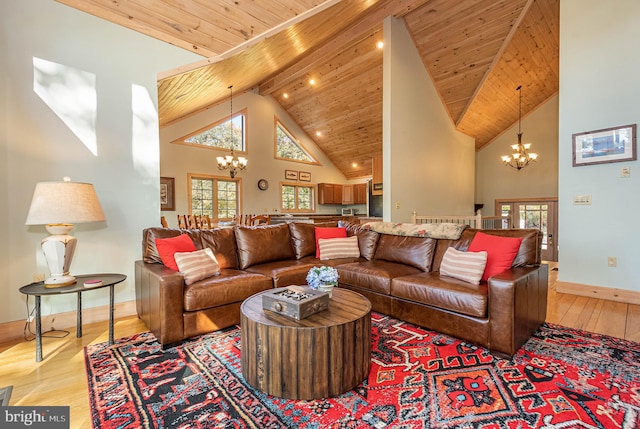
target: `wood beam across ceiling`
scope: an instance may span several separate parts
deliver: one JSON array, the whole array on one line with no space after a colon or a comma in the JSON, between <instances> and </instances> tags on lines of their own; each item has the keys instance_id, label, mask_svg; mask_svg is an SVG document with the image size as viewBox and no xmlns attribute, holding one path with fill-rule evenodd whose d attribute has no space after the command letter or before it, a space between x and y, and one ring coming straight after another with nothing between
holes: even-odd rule
<instances>
[{"instance_id":1,"label":"wood beam across ceiling","mask_svg":"<svg viewBox=\"0 0 640 429\"><path fill-rule=\"evenodd\" d=\"M357 44L362 40L379 31L380 25L387 16L401 17L425 4L429 0L400 0L389 2L381 2L364 12L354 24L342 30L327 42L285 69L279 70L277 74L261 83L259 89L260 95L272 95L281 90L308 73L319 64L325 63L326 59L334 55L336 51L340 51Z\"/></svg>"}]
</instances>

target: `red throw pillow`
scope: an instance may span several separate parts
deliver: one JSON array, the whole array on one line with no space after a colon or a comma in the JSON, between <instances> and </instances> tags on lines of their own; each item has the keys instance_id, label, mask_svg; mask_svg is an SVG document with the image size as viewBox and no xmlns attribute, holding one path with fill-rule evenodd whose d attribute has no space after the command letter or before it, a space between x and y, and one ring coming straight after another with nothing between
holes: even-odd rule
<instances>
[{"instance_id":1,"label":"red throw pillow","mask_svg":"<svg viewBox=\"0 0 640 429\"><path fill-rule=\"evenodd\" d=\"M315 232L316 254L316 258L320 258L320 251L318 241L319 239L336 238L346 238L347 236L346 227L315 227Z\"/></svg>"},{"instance_id":2,"label":"red throw pillow","mask_svg":"<svg viewBox=\"0 0 640 429\"><path fill-rule=\"evenodd\" d=\"M510 269L520 247L522 237L505 237L487 234L481 232L477 232L470 244L468 250L472 252L486 251L488 255L485 269L482 278L483 281L487 281L492 276Z\"/></svg>"},{"instance_id":3,"label":"red throw pillow","mask_svg":"<svg viewBox=\"0 0 640 429\"><path fill-rule=\"evenodd\" d=\"M178 236L169 238L156 238L155 241L158 253L164 265L176 271L179 271L174 255L177 252L187 252L196 251L197 249L191 238L186 234L182 234Z\"/></svg>"}]
</instances>

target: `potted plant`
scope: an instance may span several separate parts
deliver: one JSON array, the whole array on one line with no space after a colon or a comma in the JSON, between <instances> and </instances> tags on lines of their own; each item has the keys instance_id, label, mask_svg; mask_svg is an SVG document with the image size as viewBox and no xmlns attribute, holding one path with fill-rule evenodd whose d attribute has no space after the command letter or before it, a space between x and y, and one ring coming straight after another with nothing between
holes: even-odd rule
<instances>
[{"instance_id":1,"label":"potted plant","mask_svg":"<svg viewBox=\"0 0 640 429\"><path fill-rule=\"evenodd\" d=\"M313 289L329 293L329 297L332 298L332 289L338 285L338 273L335 268L327 266L315 267L310 269L306 277L306 280L309 286Z\"/></svg>"}]
</instances>

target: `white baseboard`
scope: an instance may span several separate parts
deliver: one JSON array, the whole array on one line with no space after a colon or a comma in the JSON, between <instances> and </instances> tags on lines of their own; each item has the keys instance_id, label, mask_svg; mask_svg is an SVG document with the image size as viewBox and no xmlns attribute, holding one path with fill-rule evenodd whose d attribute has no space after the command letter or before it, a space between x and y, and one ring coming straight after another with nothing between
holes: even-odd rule
<instances>
[{"instance_id":1,"label":"white baseboard","mask_svg":"<svg viewBox=\"0 0 640 429\"><path fill-rule=\"evenodd\" d=\"M54 329L64 329L75 328L77 319L76 311L60 313L44 316L41 318L43 332ZM0 324L0 343L23 338L24 334L25 320L19 320ZM109 305L87 308L82 310L82 325L100 322L104 322L108 324L109 316ZM136 304L134 300L114 304L114 319L136 315ZM31 332L35 332L35 318L31 323Z\"/></svg>"},{"instance_id":2,"label":"white baseboard","mask_svg":"<svg viewBox=\"0 0 640 429\"><path fill-rule=\"evenodd\" d=\"M604 287L582 284L557 281L556 284L556 290L557 292L595 298L626 303L631 304L640 305L640 292L622 289Z\"/></svg>"}]
</instances>

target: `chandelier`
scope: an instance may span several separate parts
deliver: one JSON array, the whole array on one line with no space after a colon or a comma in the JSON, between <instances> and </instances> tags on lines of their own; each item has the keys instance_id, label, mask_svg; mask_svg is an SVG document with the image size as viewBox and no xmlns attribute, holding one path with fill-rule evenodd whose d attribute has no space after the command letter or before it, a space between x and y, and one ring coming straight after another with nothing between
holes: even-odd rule
<instances>
[{"instance_id":1,"label":"chandelier","mask_svg":"<svg viewBox=\"0 0 640 429\"><path fill-rule=\"evenodd\" d=\"M234 153L235 142L233 128L233 105L232 101L233 93L233 84L227 88L230 90L230 118L229 123L231 147L230 154L223 157L221 156L216 157L217 165L219 170L229 170L230 176L232 178L236 177L237 172L246 169L248 161L246 157L236 157Z\"/></svg>"},{"instance_id":2,"label":"chandelier","mask_svg":"<svg viewBox=\"0 0 640 429\"><path fill-rule=\"evenodd\" d=\"M502 156L502 160L506 165L520 170L530 164L531 162L536 161L538 154L528 152L531 146L531 143L522 144L521 117L522 94L521 90L522 86L521 85L516 88L519 93L519 106L518 129L518 140L517 144L511 145L513 151L512 155Z\"/></svg>"}]
</instances>

